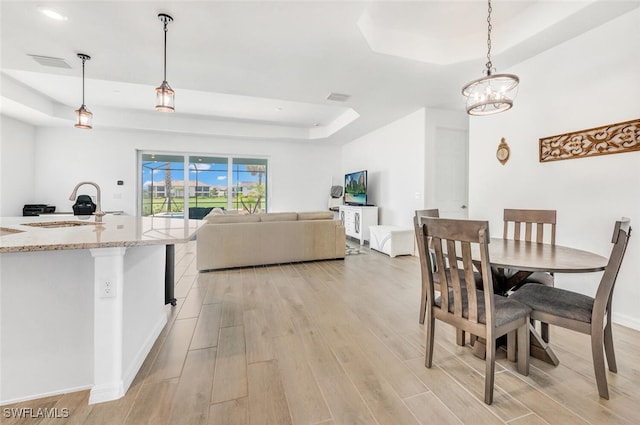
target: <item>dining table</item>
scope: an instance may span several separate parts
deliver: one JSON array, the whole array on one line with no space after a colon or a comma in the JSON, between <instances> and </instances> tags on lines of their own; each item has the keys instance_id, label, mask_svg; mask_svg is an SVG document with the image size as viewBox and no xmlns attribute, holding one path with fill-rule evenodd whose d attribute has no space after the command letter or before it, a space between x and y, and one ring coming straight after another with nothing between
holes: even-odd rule
<instances>
[{"instance_id":1,"label":"dining table","mask_svg":"<svg viewBox=\"0 0 640 425\"><path fill-rule=\"evenodd\" d=\"M608 258L588 251L565 246L498 238L492 238L488 245L490 262L493 270L494 292L501 295L508 296L509 292L525 281L533 272L570 273L581 273L596 272L604 270L608 262ZM531 356L555 365L559 365L559 361L547 343L542 338L535 328L531 323ZM480 262L480 251L476 245L472 251L472 259ZM483 351L481 346L473 350L477 353ZM505 270L514 271L507 274Z\"/></svg>"},{"instance_id":2,"label":"dining table","mask_svg":"<svg viewBox=\"0 0 640 425\"><path fill-rule=\"evenodd\" d=\"M498 238L491 238L489 245L490 262L493 269L498 271L498 282L494 282L494 287L500 293L505 294L524 281L534 272L567 273L581 273L603 271L609 259L600 255L587 251L565 246ZM518 271L509 275L500 275L506 269ZM479 251L472 252L472 258L479 260Z\"/></svg>"}]
</instances>

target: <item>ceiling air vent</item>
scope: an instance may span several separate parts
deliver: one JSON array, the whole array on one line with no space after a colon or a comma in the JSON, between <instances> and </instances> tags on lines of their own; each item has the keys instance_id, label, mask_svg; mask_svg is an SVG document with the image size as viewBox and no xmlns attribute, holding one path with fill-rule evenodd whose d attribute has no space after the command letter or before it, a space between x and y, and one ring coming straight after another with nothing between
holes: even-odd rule
<instances>
[{"instance_id":1,"label":"ceiling air vent","mask_svg":"<svg viewBox=\"0 0 640 425\"><path fill-rule=\"evenodd\" d=\"M35 61L44 66L54 67L59 68L71 68L71 66L65 62L65 60L60 58L50 57L45 56L28 54L28 56L32 57Z\"/></svg>"},{"instance_id":2,"label":"ceiling air vent","mask_svg":"<svg viewBox=\"0 0 640 425\"><path fill-rule=\"evenodd\" d=\"M350 95L346 94L336 93L332 93L328 95L327 99L329 100L341 102L344 102L350 98Z\"/></svg>"}]
</instances>

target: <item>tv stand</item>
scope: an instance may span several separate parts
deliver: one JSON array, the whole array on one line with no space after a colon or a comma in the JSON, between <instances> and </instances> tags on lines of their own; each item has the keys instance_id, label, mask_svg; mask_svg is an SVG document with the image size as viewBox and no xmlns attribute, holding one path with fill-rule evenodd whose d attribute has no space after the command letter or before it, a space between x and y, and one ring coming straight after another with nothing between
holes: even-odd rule
<instances>
[{"instance_id":1,"label":"tv stand","mask_svg":"<svg viewBox=\"0 0 640 425\"><path fill-rule=\"evenodd\" d=\"M345 235L358 239L361 245L364 245L364 241L370 239L369 227L378 224L378 207L372 206L363 206L341 205L339 208L339 216L342 223L345 228Z\"/></svg>"}]
</instances>

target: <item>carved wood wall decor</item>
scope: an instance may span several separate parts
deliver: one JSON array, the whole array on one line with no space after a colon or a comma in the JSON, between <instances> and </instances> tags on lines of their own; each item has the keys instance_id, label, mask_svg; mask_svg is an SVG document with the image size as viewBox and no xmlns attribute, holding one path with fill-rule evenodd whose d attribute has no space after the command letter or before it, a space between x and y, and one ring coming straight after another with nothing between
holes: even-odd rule
<instances>
[{"instance_id":1,"label":"carved wood wall decor","mask_svg":"<svg viewBox=\"0 0 640 425\"><path fill-rule=\"evenodd\" d=\"M594 156L635 151L640 150L640 119L630 121L554 136L539 139L539 162L545 162Z\"/></svg>"}]
</instances>

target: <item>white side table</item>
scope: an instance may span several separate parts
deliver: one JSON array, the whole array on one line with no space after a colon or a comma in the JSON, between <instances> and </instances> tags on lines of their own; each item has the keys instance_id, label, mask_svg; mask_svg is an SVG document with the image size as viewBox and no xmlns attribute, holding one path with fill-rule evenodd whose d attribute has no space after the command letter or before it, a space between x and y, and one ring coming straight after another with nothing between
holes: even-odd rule
<instances>
[{"instance_id":1,"label":"white side table","mask_svg":"<svg viewBox=\"0 0 640 425\"><path fill-rule=\"evenodd\" d=\"M403 228L398 226L384 225L369 226L370 236L370 248L386 254L391 257L395 257L401 255L414 255L414 230L409 228Z\"/></svg>"}]
</instances>

